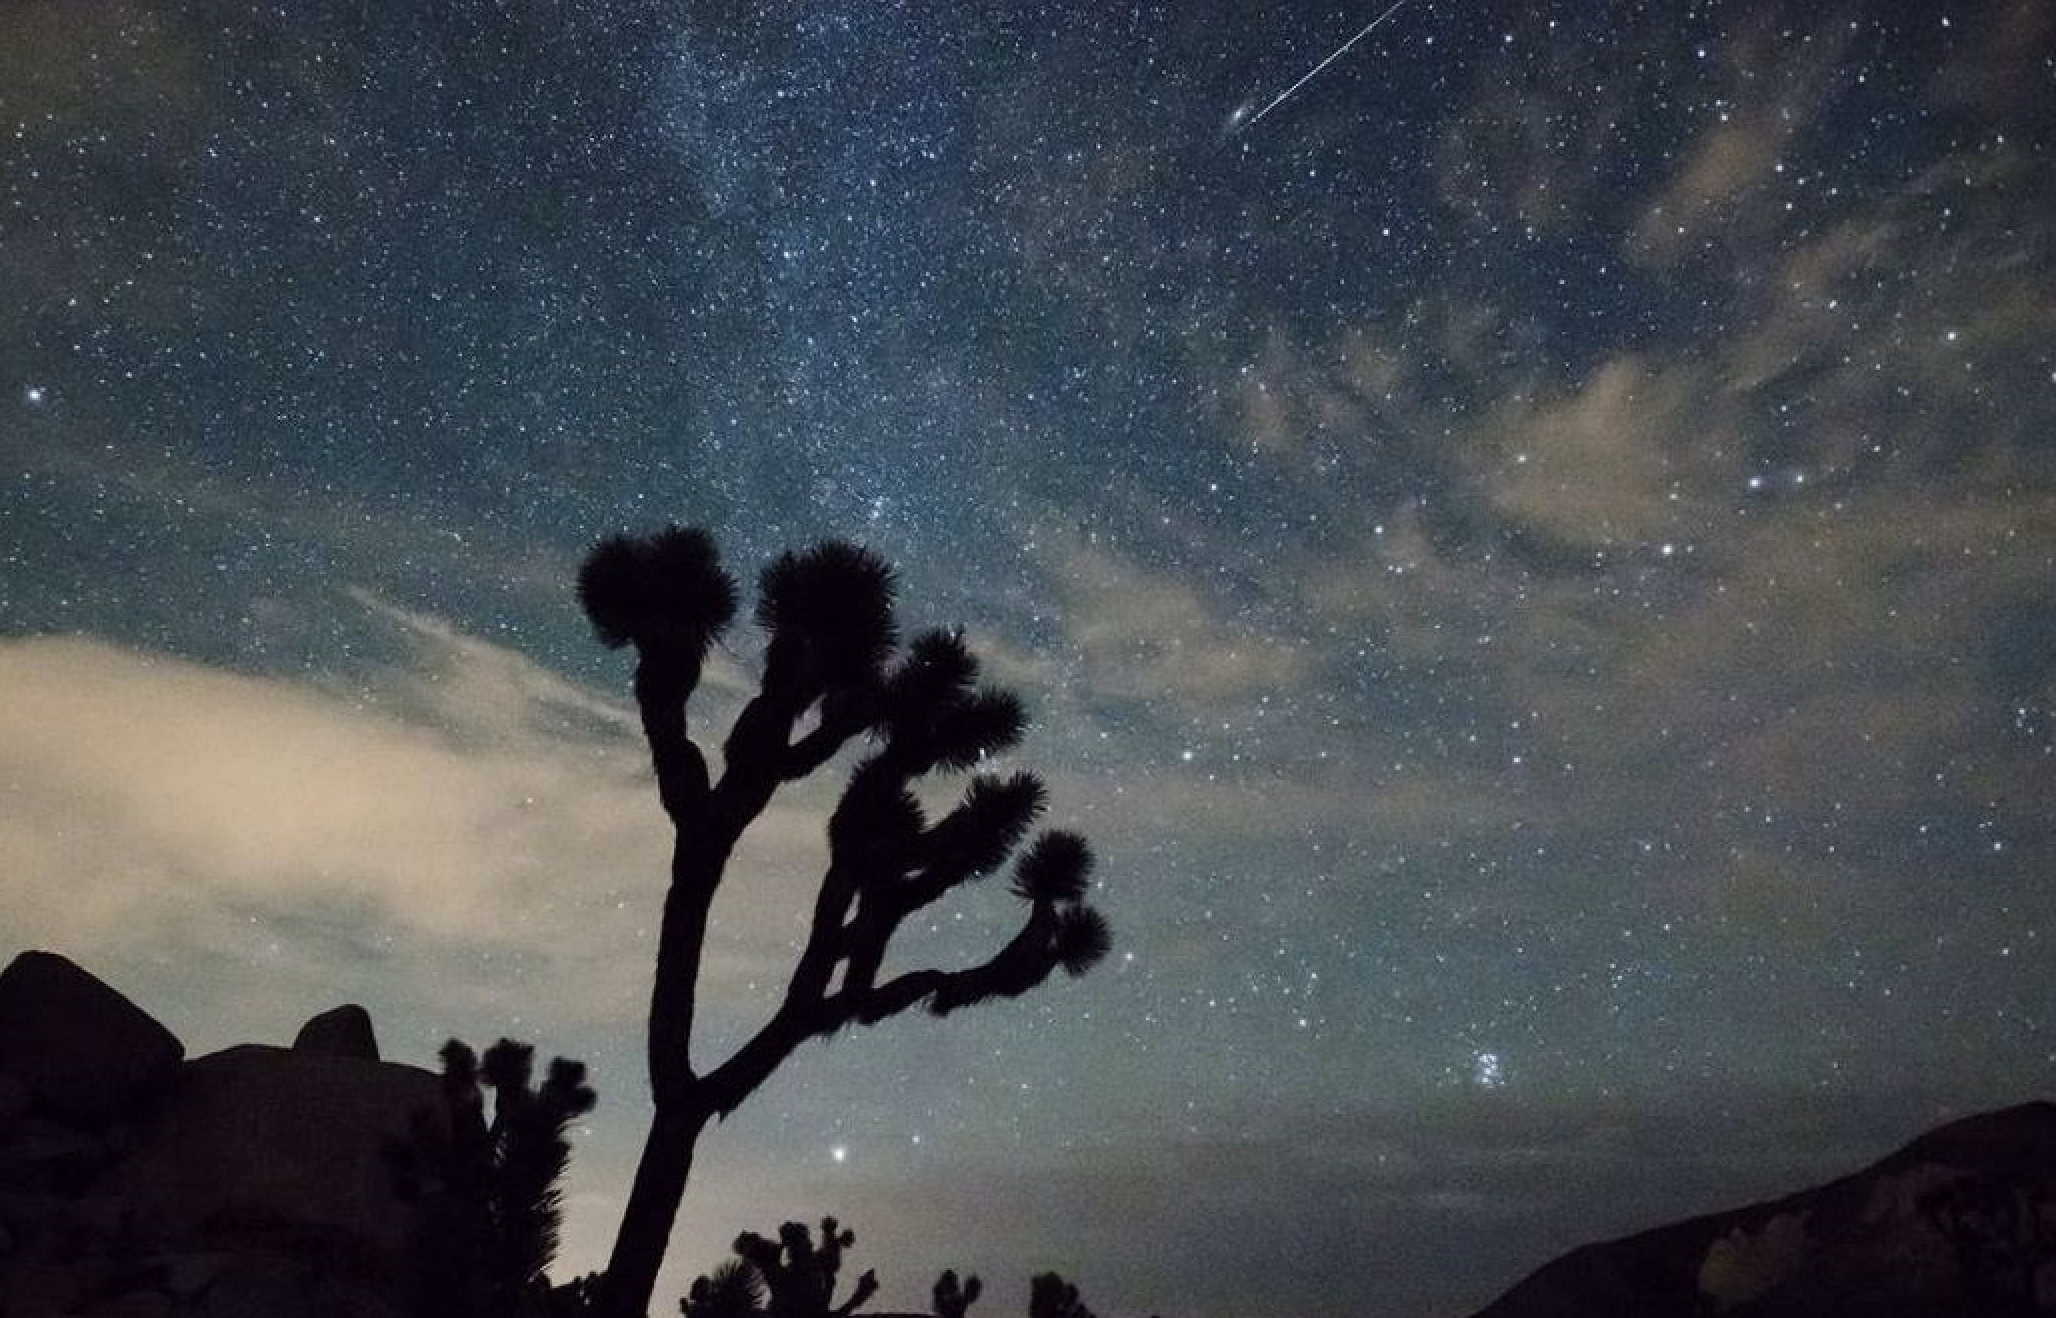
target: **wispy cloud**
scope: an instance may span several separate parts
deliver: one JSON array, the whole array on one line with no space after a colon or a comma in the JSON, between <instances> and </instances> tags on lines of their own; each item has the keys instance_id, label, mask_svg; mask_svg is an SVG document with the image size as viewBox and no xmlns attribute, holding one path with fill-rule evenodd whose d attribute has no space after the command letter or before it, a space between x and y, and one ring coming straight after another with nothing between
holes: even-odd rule
<instances>
[{"instance_id":1,"label":"wispy cloud","mask_svg":"<svg viewBox=\"0 0 2056 1318\"><path fill-rule=\"evenodd\" d=\"M1201 717L1218 712L1220 705L1291 687L1306 669L1302 656L1285 640L1239 624L1228 607L1207 597L1189 576L1153 571L1106 548L1075 539L1064 555L1058 578L1066 596L1064 619L1071 647L1081 656L1085 687L1101 698L1147 699L1163 709Z\"/></svg>"},{"instance_id":2,"label":"wispy cloud","mask_svg":"<svg viewBox=\"0 0 2056 1318\"><path fill-rule=\"evenodd\" d=\"M650 947L667 864L668 828L655 801L633 715L516 655L427 618L363 600L415 638L409 663L365 678L350 694L220 670L82 637L0 642L0 785L9 806L0 816L0 922L24 942L141 957L176 942L234 957L320 957L322 939L346 941L354 955L406 947L416 962L394 973L419 978L443 958L515 967L519 979L496 988L581 1020L632 1018L638 1011L647 958L623 950ZM745 1001L774 987L807 881L820 867L819 802L805 800L767 812L740 858L711 972Z\"/></svg>"},{"instance_id":3,"label":"wispy cloud","mask_svg":"<svg viewBox=\"0 0 2056 1318\"><path fill-rule=\"evenodd\" d=\"M1798 39L1784 26L1769 18L1720 46L1721 82L1710 97L1708 122L1679 154L1679 163L1633 226L1625 249L1632 260L1661 266L1711 251L1752 250L1779 228L1784 209L1773 201L1777 185L1803 186L1796 171L1787 171L1783 157L1792 143L1808 132L1848 71L1842 58L1849 38L1846 26L1827 22Z\"/></svg>"}]
</instances>

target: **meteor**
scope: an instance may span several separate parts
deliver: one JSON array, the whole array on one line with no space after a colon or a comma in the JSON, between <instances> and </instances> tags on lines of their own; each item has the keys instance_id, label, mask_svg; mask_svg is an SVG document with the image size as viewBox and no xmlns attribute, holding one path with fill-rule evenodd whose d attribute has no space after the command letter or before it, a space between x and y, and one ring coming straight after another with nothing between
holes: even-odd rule
<instances>
[{"instance_id":1,"label":"meteor","mask_svg":"<svg viewBox=\"0 0 2056 1318\"><path fill-rule=\"evenodd\" d=\"M1259 110L1246 116L1239 110L1231 116L1230 131L1234 132L1254 125L1374 30L1384 23L1406 4L1408 0L1398 0Z\"/></svg>"}]
</instances>

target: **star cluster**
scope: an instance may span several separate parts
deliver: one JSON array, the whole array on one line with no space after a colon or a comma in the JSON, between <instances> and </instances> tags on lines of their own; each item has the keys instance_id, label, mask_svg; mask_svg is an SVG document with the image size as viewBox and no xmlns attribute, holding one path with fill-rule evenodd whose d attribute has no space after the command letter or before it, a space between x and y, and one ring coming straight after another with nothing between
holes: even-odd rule
<instances>
[{"instance_id":1,"label":"star cluster","mask_svg":"<svg viewBox=\"0 0 2056 1318\"><path fill-rule=\"evenodd\" d=\"M1094 838L1117 951L1094 976L961 1021L899 1021L802 1056L709 1141L673 1252L672 1294L741 1230L837 1212L897 1303L952 1265L1007 1289L1055 1267L1102 1309L1206 1317L1466 1312L1569 1245L1789 1188L1877 1155L1943 1116L2049 1094L2056 783L2056 322L2051 119L2056 21L2044 4L1448 4L1271 6L531 3L469 0L428 7L23 0L0 23L0 927L101 970L202 1048L275 1038L342 998L371 1007L390 1057L426 1063L443 1037L513 1035L592 1062L603 1102L577 1143L566 1264L598 1266L646 1113L636 1041L665 843L618 659L591 643L569 591L581 553L604 533L704 524L744 579L785 546L857 537L898 563L909 625L959 624L1039 717L1021 758L1050 778L1055 816ZM718 907L708 1049L759 1020L784 984L831 784L776 806ZM924 933L934 956L972 955L1004 930L1004 904L978 892ZM703 729L747 691L755 639L716 652Z\"/></svg>"}]
</instances>

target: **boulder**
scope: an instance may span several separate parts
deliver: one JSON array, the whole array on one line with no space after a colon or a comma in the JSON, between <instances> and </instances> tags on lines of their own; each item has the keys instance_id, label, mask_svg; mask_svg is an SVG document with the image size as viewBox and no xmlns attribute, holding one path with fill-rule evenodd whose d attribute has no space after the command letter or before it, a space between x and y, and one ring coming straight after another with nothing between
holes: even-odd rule
<instances>
[{"instance_id":1,"label":"boulder","mask_svg":"<svg viewBox=\"0 0 2056 1318\"><path fill-rule=\"evenodd\" d=\"M225 1252L204 1252L200 1253L160 1255L154 1261L160 1289L171 1298L177 1306L188 1307L208 1290L221 1275L235 1263L237 1255Z\"/></svg>"},{"instance_id":2,"label":"boulder","mask_svg":"<svg viewBox=\"0 0 2056 1318\"><path fill-rule=\"evenodd\" d=\"M143 1289L129 1292L95 1304L80 1312L80 1318L169 1318L173 1311L172 1301L165 1295L151 1289Z\"/></svg>"},{"instance_id":3,"label":"boulder","mask_svg":"<svg viewBox=\"0 0 2056 1318\"><path fill-rule=\"evenodd\" d=\"M292 1045L293 1051L323 1053L373 1062L380 1060L371 1018L363 1007L355 1004L343 1004L313 1017L301 1027Z\"/></svg>"},{"instance_id":4,"label":"boulder","mask_svg":"<svg viewBox=\"0 0 2056 1318\"><path fill-rule=\"evenodd\" d=\"M404 1318L405 1306L369 1279L356 1275L345 1261L318 1252L295 1254L256 1252L237 1256L184 1311L194 1318Z\"/></svg>"},{"instance_id":5,"label":"boulder","mask_svg":"<svg viewBox=\"0 0 2056 1318\"><path fill-rule=\"evenodd\" d=\"M76 1195L115 1155L110 1142L89 1133L38 1116L22 1120L0 1146L0 1187L15 1187Z\"/></svg>"},{"instance_id":6,"label":"boulder","mask_svg":"<svg viewBox=\"0 0 2056 1318\"><path fill-rule=\"evenodd\" d=\"M8 1315L34 1316L72 1314L116 1293L132 1267L97 1247L81 1252L73 1246L58 1250L47 1239L36 1243L21 1256L10 1259L6 1270L5 1311Z\"/></svg>"},{"instance_id":7,"label":"boulder","mask_svg":"<svg viewBox=\"0 0 2056 1318\"><path fill-rule=\"evenodd\" d=\"M101 1126L131 1114L162 1090L184 1056L184 1046L171 1032L128 999L63 956L41 951L24 951L0 973L0 1073L11 1075L54 1117L78 1125Z\"/></svg>"},{"instance_id":8,"label":"boulder","mask_svg":"<svg viewBox=\"0 0 2056 1318\"><path fill-rule=\"evenodd\" d=\"M4 1139L15 1127L28 1109L31 1097L26 1087L11 1075L0 1074L0 1139Z\"/></svg>"},{"instance_id":9,"label":"boulder","mask_svg":"<svg viewBox=\"0 0 2056 1318\"><path fill-rule=\"evenodd\" d=\"M321 1053L245 1044L190 1061L148 1125L139 1132L138 1147L97 1182L93 1191L131 1204L139 1221L156 1224L161 1244L176 1248L233 1248L251 1239L273 1239L280 1232L357 1241L371 1269L397 1275L419 1220L419 1209L398 1194L390 1154L393 1145L412 1139L417 1119L448 1125L441 1078L425 1069Z\"/></svg>"}]
</instances>

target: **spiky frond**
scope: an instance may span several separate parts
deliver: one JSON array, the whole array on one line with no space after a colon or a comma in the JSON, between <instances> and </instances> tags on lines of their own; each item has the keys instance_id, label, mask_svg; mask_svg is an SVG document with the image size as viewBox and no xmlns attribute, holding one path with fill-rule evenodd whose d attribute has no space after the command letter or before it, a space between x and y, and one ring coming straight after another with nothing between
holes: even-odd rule
<instances>
[{"instance_id":1,"label":"spiky frond","mask_svg":"<svg viewBox=\"0 0 2056 1318\"><path fill-rule=\"evenodd\" d=\"M832 730L840 729L859 730L874 726L881 713L882 699L879 683L867 681L838 685L825 694L819 722L826 728Z\"/></svg>"},{"instance_id":2,"label":"spiky frond","mask_svg":"<svg viewBox=\"0 0 2056 1318\"><path fill-rule=\"evenodd\" d=\"M1012 891L1025 900L1041 903L1060 903L1077 901L1085 895L1094 861L1089 845L1081 835L1065 830L1053 830L1041 834L1017 862Z\"/></svg>"},{"instance_id":3,"label":"spiky frond","mask_svg":"<svg viewBox=\"0 0 2056 1318\"><path fill-rule=\"evenodd\" d=\"M1085 1306L1076 1285L1066 1282L1059 1274L1047 1273L1032 1277L1029 1312L1030 1318L1095 1318L1091 1310Z\"/></svg>"},{"instance_id":4,"label":"spiky frond","mask_svg":"<svg viewBox=\"0 0 2056 1318\"><path fill-rule=\"evenodd\" d=\"M888 658L897 639L892 605L896 579L890 566L880 555L843 541L825 541L805 551L784 553L762 572L756 619L777 641L798 642L812 650L829 686L874 672Z\"/></svg>"},{"instance_id":5,"label":"spiky frond","mask_svg":"<svg viewBox=\"0 0 2056 1318\"><path fill-rule=\"evenodd\" d=\"M908 855L926 827L925 814L918 800L901 781L872 759L854 772L829 822L829 843L834 856L864 854Z\"/></svg>"},{"instance_id":6,"label":"spiky frond","mask_svg":"<svg viewBox=\"0 0 2056 1318\"><path fill-rule=\"evenodd\" d=\"M837 810L830 820L830 843L832 852L838 856L904 857L912 850L925 826L925 815L917 798L909 791L901 789L870 798L861 810Z\"/></svg>"},{"instance_id":7,"label":"spiky frond","mask_svg":"<svg viewBox=\"0 0 2056 1318\"><path fill-rule=\"evenodd\" d=\"M452 1089L469 1089L477 1084L478 1059L473 1049L458 1039L451 1038L440 1048L439 1055L442 1064L445 1087Z\"/></svg>"},{"instance_id":8,"label":"spiky frond","mask_svg":"<svg viewBox=\"0 0 2056 1318\"><path fill-rule=\"evenodd\" d=\"M979 673L979 662L969 649L960 630L931 630L920 632L909 645L906 654L890 675L887 686L888 703L897 711L932 710L953 697L970 693Z\"/></svg>"},{"instance_id":9,"label":"spiky frond","mask_svg":"<svg viewBox=\"0 0 2056 1318\"><path fill-rule=\"evenodd\" d=\"M742 1258L732 1258L719 1264L710 1275L695 1280L682 1307L686 1318L755 1318L764 1313L766 1290L764 1280L754 1265Z\"/></svg>"},{"instance_id":10,"label":"spiky frond","mask_svg":"<svg viewBox=\"0 0 2056 1318\"><path fill-rule=\"evenodd\" d=\"M952 702L940 712L931 729L933 760L944 768L963 769L977 764L981 759L1008 750L1019 743L1027 727L1026 709L1019 697L1008 690L984 689Z\"/></svg>"},{"instance_id":11,"label":"spiky frond","mask_svg":"<svg viewBox=\"0 0 2056 1318\"><path fill-rule=\"evenodd\" d=\"M1065 908L1058 913L1056 930L1053 940L1053 949L1058 963L1073 977L1080 976L1104 959L1111 948L1111 928L1102 914L1091 907L1082 904Z\"/></svg>"},{"instance_id":12,"label":"spiky frond","mask_svg":"<svg viewBox=\"0 0 2056 1318\"><path fill-rule=\"evenodd\" d=\"M1031 773L1021 772L1004 779L985 774L974 778L959 805L932 828L925 839L930 867L968 876L985 874L998 867L1019 843L1043 809L1047 793L1041 781Z\"/></svg>"},{"instance_id":13,"label":"spiky frond","mask_svg":"<svg viewBox=\"0 0 2056 1318\"><path fill-rule=\"evenodd\" d=\"M648 537L616 536L602 540L590 551L578 573L578 599L601 642L609 648L667 640L702 654L733 619L737 604L736 586L721 568L713 541L703 530L673 526Z\"/></svg>"},{"instance_id":14,"label":"spiky frond","mask_svg":"<svg viewBox=\"0 0 2056 1318\"><path fill-rule=\"evenodd\" d=\"M532 1075L534 1048L530 1045L503 1038L487 1050L481 1066L481 1073L484 1083L501 1092L525 1090Z\"/></svg>"},{"instance_id":15,"label":"spiky frond","mask_svg":"<svg viewBox=\"0 0 2056 1318\"><path fill-rule=\"evenodd\" d=\"M582 1062L558 1057L551 1061L540 1096L540 1102L555 1122L564 1123L591 1112L596 1105L596 1092L587 1082L587 1069Z\"/></svg>"},{"instance_id":16,"label":"spiky frond","mask_svg":"<svg viewBox=\"0 0 2056 1318\"><path fill-rule=\"evenodd\" d=\"M501 1274L523 1286L544 1274L557 1251L561 1234L562 1196L558 1183L568 1164L569 1144L554 1126L531 1109L528 1116L509 1131L503 1147L493 1195L493 1214L497 1235L494 1247Z\"/></svg>"}]
</instances>

